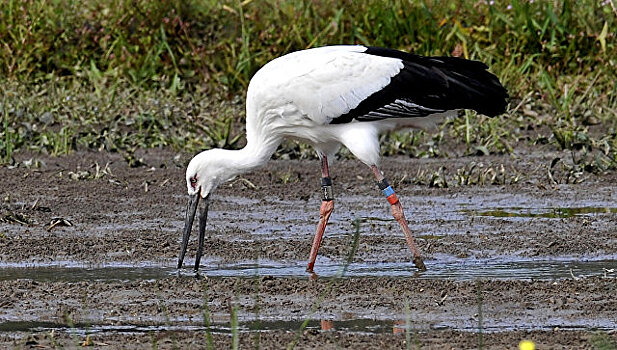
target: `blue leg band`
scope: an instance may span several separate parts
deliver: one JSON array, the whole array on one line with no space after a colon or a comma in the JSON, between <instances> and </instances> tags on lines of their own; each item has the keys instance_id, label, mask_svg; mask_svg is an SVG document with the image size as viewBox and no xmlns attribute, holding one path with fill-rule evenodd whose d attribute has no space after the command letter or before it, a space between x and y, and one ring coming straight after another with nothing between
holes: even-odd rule
<instances>
[{"instance_id":1,"label":"blue leg band","mask_svg":"<svg viewBox=\"0 0 617 350\"><path fill-rule=\"evenodd\" d=\"M382 192L387 198L395 193L391 186L387 186L386 188L382 190Z\"/></svg>"}]
</instances>

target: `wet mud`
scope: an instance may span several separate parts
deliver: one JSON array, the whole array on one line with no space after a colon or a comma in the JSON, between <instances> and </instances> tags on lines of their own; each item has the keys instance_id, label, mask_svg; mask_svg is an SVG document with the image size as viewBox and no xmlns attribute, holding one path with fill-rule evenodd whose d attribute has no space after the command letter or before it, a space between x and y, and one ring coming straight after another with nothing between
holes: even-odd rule
<instances>
[{"instance_id":1,"label":"wet mud","mask_svg":"<svg viewBox=\"0 0 617 350\"><path fill-rule=\"evenodd\" d=\"M58 158L27 154L17 154L18 168L0 167L0 347L17 348L94 345L106 348L207 348L211 341L215 348L229 348L237 340L241 348L347 348L505 348L515 348L522 339L532 339L539 348L590 348L617 343L617 269L617 198L615 174L589 175L582 184L561 184L557 173L549 176L551 160L565 155L543 152L520 156L467 157L423 160L400 157L385 160L382 169L400 198L429 270L420 274L413 266L402 232L390 215L389 206L376 188L370 170L355 160L340 160L331 165L335 191L335 207L312 276L304 271L319 211L319 166L317 160L280 160L221 187L212 197L200 275L191 270L196 249L196 237L192 237L183 269L176 269L186 202L183 164L191 157L156 149L138 154L143 165L132 169L120 154L87 152ZM518 181L434 188L416 180L421 173L464 173L472 161L487 168L506 168L505 177L516 177Z\"/></svg>"}]
</instances>

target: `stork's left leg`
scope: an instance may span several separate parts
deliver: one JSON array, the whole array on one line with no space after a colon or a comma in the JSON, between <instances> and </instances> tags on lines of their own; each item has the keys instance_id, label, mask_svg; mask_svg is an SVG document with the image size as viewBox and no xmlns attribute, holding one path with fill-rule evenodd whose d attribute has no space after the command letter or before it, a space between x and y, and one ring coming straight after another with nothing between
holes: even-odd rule
<instances>
[{"instance_id":1,"label":"stork's left leg","mask_svg":"<svg viewBox=\"0 0 617 350\"><path fill-rule=\"evenodd\" d=\"M306 271L309 272L313 272L314 265L327 223L334 207L332 187L332 182L329 173L328 164L326 155L321 154L322 189L322 203L320 209L320 219L318 224L310 253L309 260Z\"/></svg>"},{"instance_id":2,"label":"stork's left leg","mask_svg":"<svg viewBox=\"0 0 617 350\"><path fill-rule=\"evenodd\" d=\"M394 191L375 164L374 164L371 168L378 182L379 188L387 198L388 202L391 204L393 217L395 218L401 227L405 235L407 244L412 252L414 265L421 271L425 271L426 269L419 251L416 246L413 236L406 220L402 206Z\"/></svg>"}]
</instances>

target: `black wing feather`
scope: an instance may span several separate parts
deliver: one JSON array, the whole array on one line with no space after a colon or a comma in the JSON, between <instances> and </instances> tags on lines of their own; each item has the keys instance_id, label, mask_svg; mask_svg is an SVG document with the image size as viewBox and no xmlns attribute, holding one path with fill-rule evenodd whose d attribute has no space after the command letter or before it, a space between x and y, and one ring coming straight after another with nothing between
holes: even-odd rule
<instances>
[{"instance_id":1,"label":"black wing feather","mask_svg":"<svg viewBox=\"0 0 617 350\"><path fill-rule=\"evenodd\" d=\"M355 108L331 121L332 124L346 123L354 119L361 121L369 121L389 118L412 117L421 117L436 113L457 109L472 109L488 116L493 116L503 113L506 107L508 95L507 91L501 84L496 76L487 71L487 66L481 62L454 57L426 57L391 49L368 47L364 54L368 54L401 59L403 63L403 67L399 73L393 77L388 85L365 99Z\"/></svg>"}]
</instances>

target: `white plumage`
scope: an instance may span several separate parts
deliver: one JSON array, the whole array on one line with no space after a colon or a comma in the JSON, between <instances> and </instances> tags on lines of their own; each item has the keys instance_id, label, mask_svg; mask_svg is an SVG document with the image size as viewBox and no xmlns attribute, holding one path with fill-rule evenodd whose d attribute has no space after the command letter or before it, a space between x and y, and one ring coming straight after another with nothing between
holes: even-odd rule
<instances>
[{"instance_id":1,"label":"white plumage","mask_svg":"<svg viewBox=\"0 0 617 350\"><path fill-rule=\"evenodd\" d=\"M299 114L320 125L329 123L332 119L348 112L369 96L387 85L392 77L400 71L403 66L400 59L362 54L361 50L366 48L359 46L337 46L316 48L292 53L273 60L257 72L251 81L247 93L247 108L257 108L252 111L256 116L261 111L286 105L292 106L297 109Z\"/></svg>"},{"instance_id":2,"label":"white plumage","mask_svg":"<svg viewBox=\"0 0 617 350\"><path fill-rule=\"evenodd\" d=\"M248 87L246 102L246 121L247 145L241 150L211 149L196 155L189 163L186 174L187 188L192 200L188 206L196 208L199 197L207 198L222 183L265 164L284 138L293 138L313 145L322 160L322 175L329 180L327 157L336 152L342 144L361 161L372 168L378 180L384 180L377 168L380 156L378 136L381 132L402 127L427 128L447 116L455 115L458 108L471 108L489 114L498 114L504 111L507 92L482 63L447 57L424 57L393 50L360 46L330 46L294 52L270 61L255 74ZM182 262L195 210L191 213L187 209L187 222L179 266Z\"/></svg>"}]
</instances>

